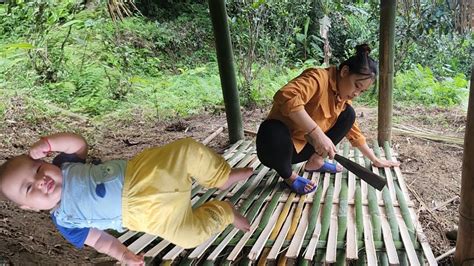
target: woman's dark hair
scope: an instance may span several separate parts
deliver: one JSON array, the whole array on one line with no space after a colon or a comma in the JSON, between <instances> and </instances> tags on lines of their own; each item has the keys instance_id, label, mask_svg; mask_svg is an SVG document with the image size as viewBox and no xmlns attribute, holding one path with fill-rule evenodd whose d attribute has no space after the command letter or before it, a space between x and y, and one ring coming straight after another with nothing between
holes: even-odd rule
<instances>
[{"instance_id":1,"label":"woman's dark hair","mask_svg":"<svg viewBox=\"0 0 474 266\"><path fill-rule=\"evenodd\" d=\"M357 53L346 60L339 66L339 70L343 68L344 66L348 66L349 72L353 74L357 74L367 76L367 78L371 78L375 79L377 75L378 71L377 62L369 56L371 49L367 44L360 44L355 47Z\"/></svg>"}]
</instances>

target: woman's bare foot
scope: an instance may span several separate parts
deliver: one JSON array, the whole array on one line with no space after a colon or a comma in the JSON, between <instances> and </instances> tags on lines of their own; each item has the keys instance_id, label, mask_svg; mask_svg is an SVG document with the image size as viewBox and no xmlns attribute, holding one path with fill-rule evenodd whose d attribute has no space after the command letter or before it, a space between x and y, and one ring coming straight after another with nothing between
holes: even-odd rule
<instances>
[{"instance_id":1,"label":"woman's bare foot","mask_svg":"<svg viewBox=\"0 0 474 266\"><path fill-rule=\"evenodd\" d=\"M320 169L324 164L324 160L322 157L315 153L312 153L314 154L310 157L306 163L305 168L306 171L314 171ZM341 172L343 169L343 167L339 164L336 163L336 170L337 172Z\"/></svg>"},{"instance_id":2,"label":"woman's bare foot","mask_svg":"<svg viewBox=\"0 0 474 266\"><path fill-rule=\"evenodd\" d=\"M242 231L247 232L250 230L250 224L247 219L247 218L238 212L233 204L229 202L229 205L231 205L233 211L234 217L233 226Z\"/></svg>"},{"instance_id":3,"label":"woman's bare foot","mask_svg":"<svg viewBox=\"0 0 474 266\"><path fill-rule=\"evenodd\" d=\"M234 184L239 181L248 179L253 173L253 168L249 167L245 167L247 168L235 168L231 169L231 171L229 175L229 177L225 184L218 188L221 190L225 190L232 186Z\"/></svg>"},{"instance_id":4,"label":"woman's bare foot","mask_svg":"<svg viewBox=\"0 0 474 266\"><path fill-rule=\"evenodd\" d=\"M298 175L296 173L292 172L292 175L288 178L283 180L290 186L292 185L292 184L296 179ZM304 191L311 191L316 185L316 184L312 179L305 187Z\"/></svg>"}]
</instances>

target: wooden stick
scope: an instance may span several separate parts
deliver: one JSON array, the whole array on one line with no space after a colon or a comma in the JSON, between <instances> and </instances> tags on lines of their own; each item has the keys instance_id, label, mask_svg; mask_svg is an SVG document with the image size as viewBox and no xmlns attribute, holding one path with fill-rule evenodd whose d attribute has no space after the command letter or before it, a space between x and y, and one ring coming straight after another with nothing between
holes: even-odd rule
<instances>
[{"instance_id":1,"label":"wooden stick","mask_svg":"<svg viewBox=\"0 0 474 266\"><path fill-rule=\"evenodd\" d=\"M222 132L223 132L224 127L220 127L216 130L210 135L205 139L201 142L205 145L208 145L212 140Z\"/></svg>"},{"instance_id":2,"label":"wooden stick","mask_svg":"<svg viewBox=\"0 0 474 266\"><path fill-rule=\"evenodd\" d=\"M454 248L450 249L450 250L435 258L436 261L439 261L446 257L447 257L455 253L456 249L457 248Z\"/></svg>"},{"instance_id":3,"label":"wooden stick","mask_svg":"<svg viewBox=\"0 0 474 266\"><path fill-rule=\"evenodd\" d=\"M431 209L430 211L432 212L439 209L444 207L445 206L458 199L459 199L459 196L457 195L451 198L437 206L432 208Z\"/></svg>"}]
</instances>

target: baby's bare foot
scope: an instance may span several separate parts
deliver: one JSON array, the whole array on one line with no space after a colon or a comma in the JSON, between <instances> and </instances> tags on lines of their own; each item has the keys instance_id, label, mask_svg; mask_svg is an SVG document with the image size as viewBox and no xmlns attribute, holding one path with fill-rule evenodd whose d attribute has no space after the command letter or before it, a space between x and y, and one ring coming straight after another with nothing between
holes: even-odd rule
<instances>
[{"instance_id":1,"label":"baby's bare foot","mask_svg":"<svg viewBox=\"0 0 474 266\"><path fill-rule=\"evenodd\" d=\"M239 181L248 179L253 173L253 168L249 167L245 167L247 168L233 168L230 173L229 176L228 180L226 182L223 186L219 187L219 189L224 190L228 189L230 187L234 184Z\"/></svg>"},{"instance_id":2,"label":"baby's bare foot","mask_svg":"<svg viewBox=\"0 0 474 266\"><path fill-rule=\"evenodd\" d=\"M234 217L233 225L238 229L242 231L247 232L250 230L250 224L247 219L247 218L240 214L231 203L228 203L232 206Z\"/></svg>"}]
</instances>

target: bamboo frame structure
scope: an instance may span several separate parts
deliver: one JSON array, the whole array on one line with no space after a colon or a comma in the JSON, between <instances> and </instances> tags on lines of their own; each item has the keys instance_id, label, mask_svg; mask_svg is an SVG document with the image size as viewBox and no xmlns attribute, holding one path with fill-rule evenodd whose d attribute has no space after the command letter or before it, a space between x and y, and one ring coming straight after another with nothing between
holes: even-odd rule
<instances>
[{"instance_id":1,"label":"bamboo frame structure","mask_svg":"<svg viewBox=\"0 0 474 266\"><path fill-rule=\"evenodd\" d=\"M234 167L253 166L256 172L247 180L240 182L225 191L204 188L196 184L191 193L193 206L198 206L210 200L227 200L239 207L239 211L249 219L251 226L250 232L244 233L231 226L194 249L184 249L155 236L129 231L118 238L134 252L145 254L146 261L166 265L234 265L238 264L277 265L312 265L322 263L369 265L420 265L424 264L437 265L436 261L416 216L399 168L372 168L358 150L350 150L347 143L340 152L352 160L391 180L382 192L377 192L364 181L346 171L337 174L321 173L302 173L304 177L314 180L319 186L315 192L300 196L290 191L287 186L281 184L280 179L276 172L262 165L257 158L254 143L240 140L224 151L223 157ZM397 160L387 142L383 148L375 147L376 155L391 160ZM208 143L223 130L219 128L202 142ZM303 163L294 166L294 170L301 173L304 167Z\"/></svg>"}]
</instances>

